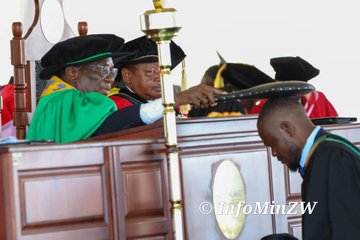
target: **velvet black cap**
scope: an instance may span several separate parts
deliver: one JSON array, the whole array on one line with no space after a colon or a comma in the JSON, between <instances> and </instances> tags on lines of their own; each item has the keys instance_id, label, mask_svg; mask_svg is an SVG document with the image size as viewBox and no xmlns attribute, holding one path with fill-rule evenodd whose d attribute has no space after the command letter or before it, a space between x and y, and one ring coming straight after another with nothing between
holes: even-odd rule
<instances>
[{"instance_id":1,"label":"velvet black cap","mask_svg":"<svg viewBox=\"0 0 360 240\"><path fill-rule=\"evenodd\" d=\"M40 72L39 77L42 79L49 79L51 76L67 66L78 65L110 57L117 56L118 60L130 54L120 53L119 52L124 43L124 39L112 34L94 34L92 35L87 35L74 37L64 41L59 42L52 47L41 59L41 65L44 69Z\"/></svg>"},{"instance_id":2,"label":"velvet black cap","mask_svg":"<svg viewBox=\"0 0 360 240\"><path fill-rule=\"evenodd\" d=\"M297 55L296 57L279 57L270 59L270 63L276 72L275 77L276 80L286 81L289 80L296 80L307 81L317 76L320 72L320 70L316 68L306 61Z\"/></svg>"},{"instance_id":3,"label":"velvet black cap","mask_svg":"<svg viewBox=\"0 0 360 240\"><path fill-rule=\"evenodd\" d=\"M158 55L157 44L153 40L149 39L145 36L140 37L125 43L121 51L124 52L134 53L131 56L124 59L114 59L114 63L116 67L120 69L125 66L140 63L145 63L158 62ZM170 43L171 59L172 64L170 69L172 70L174 68L187 56L182 49L175 42L171 41ZM118 74L119 77L122 74Z\"/></svg>"},{"instance_id":4,"label":"velvet black cap","mask_svg":"<svg viewBox=\"0 0 360 240\"><path fill-rule=\"evenodd\" d=\"M255 66L241 63L227 63L225 70L222 73L222 78L223 76L225 82L228 82L233 85L239 89L245 89L257 86L262 84L269 83L273 83L275 80L257 68Z\"/></svg>"}]
</instances>

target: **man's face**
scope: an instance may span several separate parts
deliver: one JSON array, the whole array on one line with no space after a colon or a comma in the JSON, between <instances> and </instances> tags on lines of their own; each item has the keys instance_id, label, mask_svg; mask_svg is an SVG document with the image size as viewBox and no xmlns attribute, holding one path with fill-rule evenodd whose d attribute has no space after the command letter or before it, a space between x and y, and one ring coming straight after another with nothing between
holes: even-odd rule
<instances>
[{"instance_id":1,"label":"man's face","mask_svg":"<svg viewBox=\"0 0 360 240\"><path fill-rule=\"evenodd\" d=\"M108 95L117 72L117 68L114 68L113 62L111 58L105 58L97 61L82 65L80 68L80 76L79 80L76 84L76 88L82 92L96 92L100 93L104 95Z\"/></svg>"},{"instance_id":2,"label":"man's face","mask_svg":"<svg viewBox=\"0 0 360 240\"><path fill-rule=\"evenodd\" d=\"M295 171L298 169L301 152L301 150L299 147L288 134L280 129L281 126L277 127L269 123L260 123L258 126L258 132L265 145L266 146L271 148L272 155L277 158L277 159L288 167L291 171Z\"/></svg>"},{"instance_id":3,"label":"man's face","mask_svg":"<svg viewBox=\"0 0 360 240\"><path fill-rule=\"evenodd\" d=\"M141 63L126 67L125 68L126 71L122 71L124 81L130 88L133 91L142 98L146 100L152 100L157 99L161 97L160 71L159 63Z\"/></svg>"}]
</instances>

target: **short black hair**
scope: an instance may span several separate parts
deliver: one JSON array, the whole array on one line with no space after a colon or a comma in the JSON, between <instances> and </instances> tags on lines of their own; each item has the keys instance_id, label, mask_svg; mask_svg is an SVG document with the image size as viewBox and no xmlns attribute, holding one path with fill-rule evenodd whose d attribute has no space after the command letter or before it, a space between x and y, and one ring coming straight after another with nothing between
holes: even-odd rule
<instances>
[{"instance_id":1,"label":"short black hair","mask_svg":"<svg viewBox=\"0 0 360 240\"><path fill-rule=\"evenodd\" d=\"M281 97L279 98L271 98L265 103L260 112L258 118L258 124L266 119L270 116L279 112L278 110L288 109L289 111L292 110L299 109L303 109L303 105L302 107L300 100L299 102L299 98L287 97Z\"/></svg>"}]
</instances>

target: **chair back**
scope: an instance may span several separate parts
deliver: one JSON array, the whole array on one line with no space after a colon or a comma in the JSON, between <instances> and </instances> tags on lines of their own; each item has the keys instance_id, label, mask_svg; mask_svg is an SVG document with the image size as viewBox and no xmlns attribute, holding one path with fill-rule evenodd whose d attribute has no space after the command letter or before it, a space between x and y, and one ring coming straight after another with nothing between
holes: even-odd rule
<instances>
[{"instance_id":1,"label":"chair back","mask_svg":"<svg viewBox=\"0 0 360 240\"><path fill-rule=\"evenodd\" d=\"M42 57L55 43L49 42L44 33L40 19L42 14L42 6L45 0L34 0L35 10L34 19L26 34L23 36L23 27L21 22L14 22L12 25L12 29L13 37L11 41L11 63L14 67L14 89L15 99L14 124L16 127L16 137L19 139L25 139L28 125L34 112L41 93L46 84L46 81L39 79L38 75L41 70L40 60ZM75 36L75 35L64 17L64 24L62 37L59 39L62 41ZM78 22L78 31L79 35L86 35L88 30L87 23L85 22ZM57 0L63 10L63 0Z\"/></svg>"}]
</instances>

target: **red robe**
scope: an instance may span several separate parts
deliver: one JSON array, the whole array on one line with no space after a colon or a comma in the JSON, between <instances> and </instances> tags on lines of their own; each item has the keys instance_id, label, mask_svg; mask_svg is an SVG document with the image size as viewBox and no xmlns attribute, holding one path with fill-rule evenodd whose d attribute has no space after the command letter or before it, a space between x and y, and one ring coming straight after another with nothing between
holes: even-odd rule
<instances>
[{"instance_id":1,"label":"red robe","mask_svg":"<svg viewBox=\"0 0 360 240\"><path fill-rule=\"evenodd\" d=\"M14 105L14 84L6 84L8 85L4 85L1 90L1 94L3 102L3 108L1 112L1 115L2 125L4 125L9 122L13 119L13 113L15 108Z\"/></svg>"},{"instance_id":2,"label":"red robe","mask_svg":"<svg viewBox=\"0 0 360 240\"><path fill-rule=\"evenodd\" d=\"M115 103L117 107L118 110L126 107L131 106L134 104L129 101L117 95L112 95L114 96L110 96L110 100L111 98Z\"/></svg>"},{"instance_id":3,"label":"red robe","mask_svg":"<svg viewBox=\"0 0 360 240\"><path fill-rule=\"evenodd\" d=\"M304 107L306 112L310 119L317 118L333 117L337 117L339 115L338 114L333 106L326 97L321 91L315 91L311 92L308 98L306 96L302 96L301 100L302 104ZM249 113L250 114L258 114L265 103L267 99L262 99L259 104L254 107Z\"/></svg>"},{"instance_id":4,"label":"red robe","mask_svg":"<svg viewBox=\"0 0 360 240\"><path fill-rule=\"evenodd\" d=\"M111 99L115 102L116 105L118 110L126 107L138 104L146 103L149 101L147 101L126 88L113 88L108 96Z\"/></svg>"}]
</instances>

